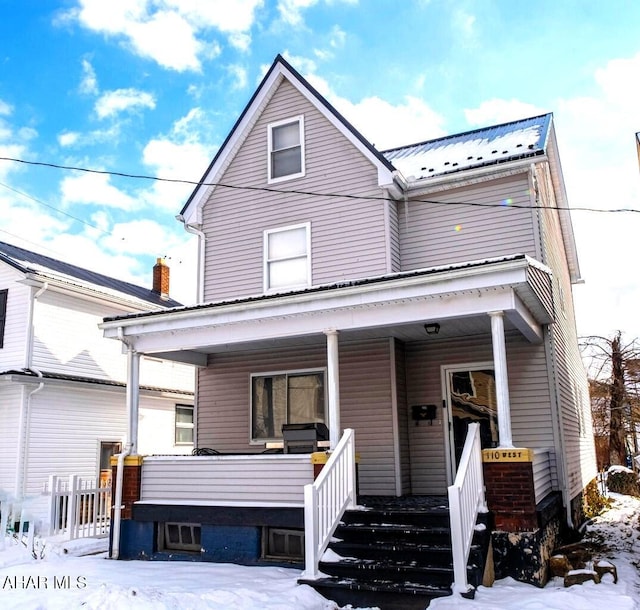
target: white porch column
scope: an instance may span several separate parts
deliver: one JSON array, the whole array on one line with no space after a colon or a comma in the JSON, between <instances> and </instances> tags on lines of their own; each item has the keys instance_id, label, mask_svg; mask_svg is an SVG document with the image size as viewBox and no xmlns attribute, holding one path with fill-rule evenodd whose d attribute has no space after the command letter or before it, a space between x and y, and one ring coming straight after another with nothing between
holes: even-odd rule
<instances>
[{"instance_id":1,"label":"white porch column","mask_svg":"<svg viewBox=\"0 0 640 610\"><path fill-rule=\"evenodd\" d=\"M502 311L493 311L488 313L491 318L492 341L497 400L497 410L499 441L499 447L504 448L513 447L511 428L511 420L507 368L503 313Z\"/></svg>"},{"instance_id":2,"label":"white porch column","mask_svg":"<svg viewBox=\"0 0 640 610\"><path fill-rule=\"evenodd\" d=\"M339 441L341 432L340 419L339 376L338 330L333 329L323 331L327 338L327 382L328 410L330 445L330 449L334 450Z\"/></svg>"},{"instance_id":3,"label":"white porch column","mask_svg":"<svg viewBox=\"0 0 640 610\"><path fill-rule=\"evenodd\" d=\"M137 452L138 432L139 406L139 376L140 354L134 350L131 346L128 346L127 355L127 375L126 400L128 424L127 429L127 443L131 444L130 454L134 456Z\"/></svg>"}]
</instances>

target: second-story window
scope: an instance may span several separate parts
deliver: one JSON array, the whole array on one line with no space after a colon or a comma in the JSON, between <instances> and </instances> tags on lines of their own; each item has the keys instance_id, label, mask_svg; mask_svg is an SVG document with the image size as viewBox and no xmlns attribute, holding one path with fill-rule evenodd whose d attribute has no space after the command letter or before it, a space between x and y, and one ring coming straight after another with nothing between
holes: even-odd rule
<instances>
[{"instance_id":1,"label":"second-story window","mask_svg":"<svg viewBox=\"0 0 640 610\"><path fill-rule=\"evenodd\" d=\"M276 122L268 125L268 179L270 183L302 176L305 172L304 149L304 116L294 118Z\"/></svg>"},{"instance_id":2,"label":"second-story window","mask_svg":"<svg viewBox=\"0 0 640 610\"><path fill-rule=\"evenodd\" d=\"M311 285L310 229L310 224L307 223L264 231L264 288L265 292L294 288L301 288Z\"/></svg>"}]
</instances>

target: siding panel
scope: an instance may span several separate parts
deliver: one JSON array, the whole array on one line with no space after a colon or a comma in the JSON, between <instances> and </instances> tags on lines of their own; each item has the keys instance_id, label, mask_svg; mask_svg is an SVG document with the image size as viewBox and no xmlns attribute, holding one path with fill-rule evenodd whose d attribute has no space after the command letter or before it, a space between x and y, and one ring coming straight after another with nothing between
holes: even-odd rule
<instances>
[{"instance_id":1,"label":"siding panel","mask_svg":"<svg viewBox=\"0 0 640 610\"><path fill-rule=\"evenodd\" d=\"M523 174L417 198L442 202L438 204L415 201L398 203L402 269L407 270L522 253L536 256L534 225L532 211L499 204L509 201L513 204L530 206L527 175ZM459 205L460 202L470 202L490 207Z\"/></svg>"},{"instance_id":2,"label":"siding panel","mask_svg":"<svg viewBox=\"0 0 640 610\"><path fill-rule=\"evenodd\" d=\"M25 366L26 356L27 329L30 288L16 283L23 276L13 269L0 262L0 290L7 289L7 305L3 346L0 350L0 371L15 369L20 369Z\"/></svg>"}]
</instances>

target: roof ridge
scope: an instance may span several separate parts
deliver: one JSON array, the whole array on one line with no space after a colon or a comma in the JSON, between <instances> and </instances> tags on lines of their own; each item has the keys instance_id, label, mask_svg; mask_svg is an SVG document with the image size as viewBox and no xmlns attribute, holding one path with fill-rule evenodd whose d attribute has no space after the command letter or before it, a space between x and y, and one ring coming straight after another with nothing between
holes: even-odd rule
<instances>
[{"instance_id":1,"label":"roof ridge","mask_svg":"<svg viewBox=\"0 0 640 610\"><path fill-rule=\"evenodd\" d=\"M502 123L498 123L474 129L447 135L418 142L403 145L387 149L380 151L382 155L402 150L439 142L443 142L450 139L459 138L470 135L508 126L544 118L546 119L553 116L552 112L551 112Z\"/></svg>"}]
</instances>

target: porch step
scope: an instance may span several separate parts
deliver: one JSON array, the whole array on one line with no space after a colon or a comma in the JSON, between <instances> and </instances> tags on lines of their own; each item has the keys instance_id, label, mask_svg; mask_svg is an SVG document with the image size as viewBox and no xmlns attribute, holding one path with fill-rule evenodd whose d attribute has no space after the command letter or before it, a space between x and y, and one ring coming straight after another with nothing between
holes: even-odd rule
<instances>
[{"instance_id":1,"label":"porch step","mask_svg":"<svg viewBox=\"0 0 640 610\"><path fill-rule=\"evenodd\" d=\"M401 498L360 497L359 502L363 509L346 511L319 566L320 572L327 576L315 581L301 580L340 605L350 604L355 607L377 606L382 610L424 610L432 599L452 594L453 568L449 514L446 498L407 497ZM484 541L486 537L481 529L474 540L469 560L468 574L469 582L475 586L481 583L486 545Z\"/></svg>"}]
</instances>

